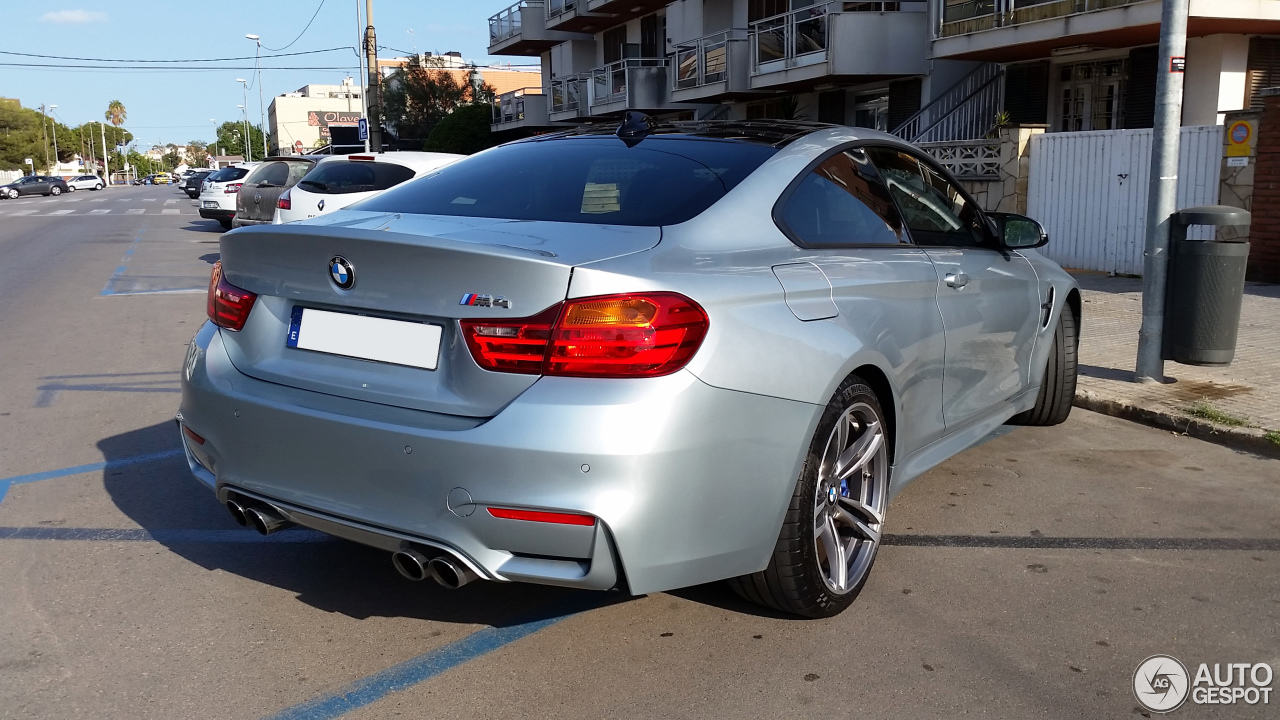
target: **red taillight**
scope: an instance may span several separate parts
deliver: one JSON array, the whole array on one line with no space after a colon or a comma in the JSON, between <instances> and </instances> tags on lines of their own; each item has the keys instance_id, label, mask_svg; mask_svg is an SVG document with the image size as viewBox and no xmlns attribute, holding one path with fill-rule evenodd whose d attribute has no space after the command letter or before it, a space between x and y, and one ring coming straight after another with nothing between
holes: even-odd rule
<instances>
[{"instance_id":1,"label":"red taillight","mask_svg":"<svg viewBox=\"0 0 1280 720\"><path fill-rule=\"evenodd\" d=\"M184 434L198 445L202 445L206 442L204 438L193 431L187 426L183 425Z\"/></svg>"},{"instance_id":2,"label":"red taillight","mask_svg":"<svg viewBox=\"0 0 1280 720\"><path fill-rule=\"evenodd\" d=\"M682 295L662 292L604 296L572 300L550 308L537 316L518 320L462 320L461 327L474 359L483 368L496 371L579 377L654 377L670 374L682 368L696 352L708 330L709 318L700 306Z\"/></svg>"},{"instance_id":3,"label":"red taillight","mask_svg":"<svg viewBox=\"0 0 1280 720\"><path fill-rule=\"evenodd\" d=\"M237 194L242 186L242 183L236 183L234 184L228 184L224 189L224 194Z\"/></svg>"},{"instance_id":4,"label":"red taillight","mask_svg":"<svg viewBox=\"0 0 1280 720\"><path fill-rule=\"evenodd\" d=\"M221 262L219 261L214 264L209 287L207 303L207 314L216 325L235 331L241 330L245 324L256 298L256 294L234 286L223 277Z\"/></svg>"},{"instance_id":5,"label":"red taillight","mask_svg":"<svg viewBox=\"0 0 1280 720\"><path fill-rule=\"evenodd\" d=\"M595 522L594 516L566 513L521 510L502 508L488 508L488 513L495 518L583 526L593 526Z\"/></svg>"},{"instance_id":6,"label":"red taillight","mask_svg":"<svg viewBox=\"0 0 1280 720\"><path fill-rule=\"evenodd\" d=\"M289 188L280 195L277 202L277 208L289 210L291 209L291 196L290 198L291 188Z\"/></svg>"}]
</instances>

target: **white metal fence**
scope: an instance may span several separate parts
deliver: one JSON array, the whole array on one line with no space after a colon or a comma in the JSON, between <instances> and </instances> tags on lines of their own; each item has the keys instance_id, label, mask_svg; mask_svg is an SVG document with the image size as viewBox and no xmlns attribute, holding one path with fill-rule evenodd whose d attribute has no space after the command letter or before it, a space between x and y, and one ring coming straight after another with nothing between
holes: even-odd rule
<instances>
[{"instance_id":1,"label":"white metal fence","mask_svg":"<svg viewBox=\"0 0 1280 720\"><path fill-rule=\"evenodd\" d=\"M0 170L0 184L7 184L23 176L25 173L17 170L9 171Z\"/></svg>"},{"instance_id":2,"label":"white metal fence","mask_svg":"<svg viewBox=\"0 0 1280 720\"><path fill-rule=\"evenodd\" d=\"M1051 239L1044 252L1065 267L1135 275L1142 272L1152 135L1151 129L1040 134L1032 140L1027 214L1043 223ZM1222 151L1222 126L1182 127L1180 140L1178 208L1218 203L1221 159ZM1212 230L1208 228L1193 228L1189 237L1210 238Z\"/></svg>"}]
</instances>

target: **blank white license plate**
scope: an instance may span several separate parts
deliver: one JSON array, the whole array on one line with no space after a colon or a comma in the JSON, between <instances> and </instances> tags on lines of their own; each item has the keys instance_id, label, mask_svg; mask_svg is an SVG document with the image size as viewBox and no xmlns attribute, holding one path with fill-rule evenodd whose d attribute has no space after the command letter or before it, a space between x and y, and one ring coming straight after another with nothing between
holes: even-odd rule
<instances>
[{"instance_id":1,"label":"blank white license plate","mask_svg":"<svg viewBox=\"0 0 1280 720\"><path fill-rule=\"evenodd\" d=\"M217 201L204 201L201 206L206 209L216 209L219 207Z\"/></svg>"},{"instance_id":2,"label":"blank white license plate","mask_svg":"<svg viewBox=\"0 0 1280 720\"><path fill-rule=\"evenodd\" d=\"M433 370L437 368L442 329L437 325L325 311L294 306L287 343L289 347L361 359Z\"/></svg>"}]
</instances>

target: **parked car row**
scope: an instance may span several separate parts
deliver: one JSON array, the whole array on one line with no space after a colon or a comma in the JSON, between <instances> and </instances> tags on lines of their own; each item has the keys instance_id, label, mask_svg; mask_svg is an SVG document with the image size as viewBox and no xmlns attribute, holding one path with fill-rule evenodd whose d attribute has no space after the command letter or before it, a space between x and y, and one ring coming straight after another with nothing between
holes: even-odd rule
<instances>
[{"instance_id":1,"label":"parked car row","mask_svg":"<svg viewBox=\"0 0 1280 720\"><path fill-rule=\"evenodd\" d=\"M14 199L26 195L56 196L66 193L73 192L78 189L93 190L99 190L106 186L104 181L96 175L83 175L68 180L53 176L27 175L5 185L0 185L0 198Z\"/></svg>"},{"instance_id":2,"label":"parked car row","mask_svg":"<svg viewBox=\"0 0 1280 720\"><path fill-rule=\"evenodd\" d=\"M181 188L190 196L199 199L199 215L207 219L216 219L226 229L251 225L280 224L316 217L347 206L390 188L458 161L464 156L445 153L398 152L379 154L311 157L307 156L269 157L262 162L245 163L215 171L200 171L188 176Z\"/></svg>"}]
</instances>

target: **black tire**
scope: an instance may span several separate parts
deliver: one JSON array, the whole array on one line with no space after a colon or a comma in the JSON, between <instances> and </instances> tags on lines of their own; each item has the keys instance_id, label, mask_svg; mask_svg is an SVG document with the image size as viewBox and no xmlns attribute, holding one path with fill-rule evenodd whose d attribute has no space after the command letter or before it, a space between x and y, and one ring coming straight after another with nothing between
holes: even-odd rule
<instances>
[{"instance_id":1,"label":"black tire","mask_svg":"<svg viewBox=\"0 0 1280 720\"><path fill-rule=\"evenodd\" d=\"M1034 426L1048 426L1061 424L1067 420L1073 404L1077 381L1077 364L1078 344L1076 316L1070 307L1063 307L1055 329L1044 378L1034 407L1011 418L1008 424Z\"/></svg>"},{"instance_id":2,"label":"black tire","mask_svg":"<svg viewBox=\"0 0 1280 720\"><path fill-rule=\"evenodd\" d=\"M218 221L222 227L226 230L232 229L232 219L222 218L218 220Z\"/></svg>"},{"instance_id":3,"label":"black tire","mask_svg":"<svg viewBox=\"0 0 1280 720\"><path fill-rule=\"evenodd\" d=\"M822 415L791 498L773 554L765 570L727 580L730 586L741 597L753 603L811 618L829 617L840 613L852 603L865 585L878 551L879 541L858 540L856 552L868 552L858 560L859 577L850 577L847 589L838 593L828 584L815 532L817 510L814 502L821 480L819 471L837 424L855 408L868 409L878 424L882 449L875 451L880 487L876 503L879 507L879 519L867 523L875 528L877 539L883 528L883 508L888 487L888 445L892 440L881 406L873 390L857 376L851 376L842 383Z\"/></svg>"},{"instance_id":4,"label":"black tire","mask_svg":"<svg viewBox=\"0 0 1280 720\"><path fill-rule=\"evenodd\" d=\"M75 191L76 189L74 185L68 185L68 190L66 190L70 193Z\"/></svg>"},{"instance_id":5,"label":"black tire","mask_svg":"<svg viewBox=\"0 0 1280 720\"><path fill-rule=\"evenodd\" d=\"M56 196L61 195L62 191L60 187L55 186L50 189L50 195Z\"/></svg>"}]
</instances>

